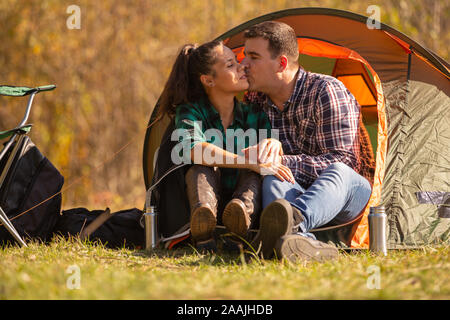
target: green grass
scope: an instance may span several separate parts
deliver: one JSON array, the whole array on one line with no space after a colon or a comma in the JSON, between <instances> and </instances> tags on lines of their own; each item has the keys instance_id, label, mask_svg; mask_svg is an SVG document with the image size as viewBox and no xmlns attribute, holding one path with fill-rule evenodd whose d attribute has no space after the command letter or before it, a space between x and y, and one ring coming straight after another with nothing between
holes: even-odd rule
<instances>
[{"instance_id":1,"label":"green grass","mask_svg":"<svg viewBox=\"0 0 450 320\"><path fill-rule=\"evenodd\" d=\"M342 253L338 261L322 263L295 264L284 262L254 259L247 263L240 255L224 255L200 254L190 248L167 251L161 250L149 254L144 251L123 249L115 250L93 243L56 238L49 244L30 243L28 248L10 247L0 248L0 299L450 299L450 246L426 247L420 250L390 251L387 257L376 256L365 251L356 253ZM380 289L369 289L367 284L374 278L373 268L380 268ZM71 280L75 275L69 267L75 265L79 268L80 289L70 289Z\"/></svg>"}]
</instances>

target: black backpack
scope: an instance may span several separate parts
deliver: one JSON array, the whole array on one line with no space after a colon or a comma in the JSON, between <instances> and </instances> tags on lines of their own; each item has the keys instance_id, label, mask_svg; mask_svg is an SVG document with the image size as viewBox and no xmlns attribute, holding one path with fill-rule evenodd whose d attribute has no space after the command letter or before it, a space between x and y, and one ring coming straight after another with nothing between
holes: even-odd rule
<instances>
[{"instance_id":1,"label":"black backpack","mask_svg":"<svg viewBox=\"0 0 450 320\"><path fill-rule=\"evenodd\" d=\"M52 235L52 231L60 215L61 205L61 189L64 183L64 178L48 159L41 153L28 136L26 136L14 143L21 143L20 148L8 171L4 175L4 181L0 189L0 205L21 237L24 238L39 239L43 241L48 241ZM13 243L17 241L14 238L3 225L0 228L0 243L8 242ZM10 157L8 153L0 162L0 172L3 173L6 163Z\"/></svg>"},{"instance_id":2,"label":"black backpack","mask_svg":"<svg viewBox=\"0 0 450 320\"><path fill-rule=\"evenodd\" d=\"M54 233L67 237L72 236L80 237L82 239L88 238L91 241L99 241L109 248L118 248L123 247L135 249L143 248L145 243L145 235L143 226L139 223L143 213L141 210L134 208L111 213L108 208L105 210L89 210L85 208L75 208L63 211L54 229Z\"/></svg>"}]
</instances>

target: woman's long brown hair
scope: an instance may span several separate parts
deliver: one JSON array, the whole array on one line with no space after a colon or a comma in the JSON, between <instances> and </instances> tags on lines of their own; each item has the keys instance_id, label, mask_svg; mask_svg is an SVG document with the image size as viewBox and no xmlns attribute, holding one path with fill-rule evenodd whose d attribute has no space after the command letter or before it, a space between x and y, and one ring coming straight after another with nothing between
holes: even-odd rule
<instances>
[{"instance_id":1,"label":"woman's long brown hair","mask_svg":"<svg viewBox=\"0 0 450 320\"><path fill-rule=\"evenodd\" d=\"M184 45L180 51L176 59L159 101L158 115L156 121L160 120L164 115L168 115L169 117L173 117L177 106L181 104L198 101L201 98L207 95L200 80L200 76L213 74L212 66L216 61L216 57L214 50L216 47L222 45L221 41L215 40L198 46L191 44Z\"/></svg>"}]
</instances>

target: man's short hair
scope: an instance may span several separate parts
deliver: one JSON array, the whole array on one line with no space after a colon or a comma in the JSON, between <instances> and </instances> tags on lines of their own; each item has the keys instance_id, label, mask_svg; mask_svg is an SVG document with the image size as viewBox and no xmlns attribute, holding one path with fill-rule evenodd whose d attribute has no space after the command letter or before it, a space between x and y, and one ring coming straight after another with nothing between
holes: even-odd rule
<instances>
[{"instance_id":1,"label":"man's short hair","mask_svg":"<svg viewBox=\"0 0 450 320\"><path fill-rule=\"evenodd\" d=\"M266 21L255 25L246 30L243 37L247 39L254 38L262 38L268 40L269 44L268 49L273 59L280 55L285 55L297 62L299 57L297 38L294 30L288 25L284 23L275 21Z\"/></svg>"}]
</instances>

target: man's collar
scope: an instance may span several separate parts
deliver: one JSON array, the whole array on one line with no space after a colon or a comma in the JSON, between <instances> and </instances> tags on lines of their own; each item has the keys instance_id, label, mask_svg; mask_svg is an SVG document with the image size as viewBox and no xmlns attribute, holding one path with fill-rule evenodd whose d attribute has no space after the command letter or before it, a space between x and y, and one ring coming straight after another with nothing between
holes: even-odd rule
<instances>
[{"instance_id":1,"label":"man's collar","mask_svg":"<svg viewBox=\"0 0 450 320\"><path fill-rule=\"evenodd\" d=\"M306 71L301 67L299 67L297 72L296 75L296 80L294 86L293 91L290 97L287 101L289 104L290 105L296 102L298 96L299 90L299 82L301 82L303 78L306 74Z\"/></svg>"},{"instance_id":2,"label":"man's collar","mask_svg":"<svg viewBox=\"0 0 450 320\"><path fill-rule=\"evenodd\" d=\"M295 78L295 82L293 90L289 98L284 104L284 110L288 109L291 105L295 104L296 101L298 96L299 90L299 82L301 82L303 78L306 74L306 71L301 67L299 67L296 73ZM268 95L265 95L266 97L265 101L265 105L276 109L276 110L280 112L278 108L273 102Z\"/></svg>"}]
</instances>

